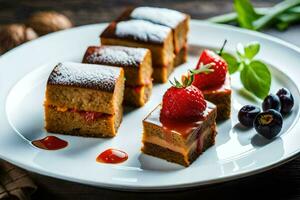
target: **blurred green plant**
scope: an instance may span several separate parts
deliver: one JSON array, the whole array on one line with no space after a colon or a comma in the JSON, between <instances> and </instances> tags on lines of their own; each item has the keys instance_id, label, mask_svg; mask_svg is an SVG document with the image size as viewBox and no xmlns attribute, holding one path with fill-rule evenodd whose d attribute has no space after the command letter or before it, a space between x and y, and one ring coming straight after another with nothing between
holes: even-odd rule
<instances>
[{"instance_id":1,"label":"blurred green plant","mask_svg":"<svg viewBox=\"0 0 300 200\"><path fill-rule=\"evenodd\" d=\"M254 30L260 30L269 27L276 27L277 29L282 31L287 29L291 25L300 22L300 0L285 0L269 8L254 8L250 0L234 0L234 4L233 4L235 12L210 18L207 20L216 23L230 24L234 24L239 26L243 28Z\"/></svg>"}]
</instances>

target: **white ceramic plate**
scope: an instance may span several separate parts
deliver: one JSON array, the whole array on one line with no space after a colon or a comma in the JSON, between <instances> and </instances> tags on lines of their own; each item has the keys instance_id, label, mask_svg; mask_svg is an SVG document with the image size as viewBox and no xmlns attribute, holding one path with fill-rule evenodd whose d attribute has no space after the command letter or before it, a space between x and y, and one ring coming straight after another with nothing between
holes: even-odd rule
<instances>
[{"instance_id":1,"label":"white ceramic plate","mask_svg":"<svg viewBox=\"0 0 300 200\"><path fill-rule=\"evenodd\" d=\"M48 135L43 128L43 104L45 85L48 75L56 63L62 61L75 61L80 62L87 46L99 44L98 36L106 24L89 25L48 35L23 45L0 57L0 114L0 157L28 170L49 176L97 186L125 190L157 190L183 188L226 181L254 174L271 168L292 159L300 150L299 95L300 78L300 50L294 46L266 35L227 26L214 25L198 21L192 21L189 42L191 49L188 62L176 69L172 76L178 77L188 69L194 67L201 47L219 48L225 38L229 40L226 50L233 51L238 42L246 43L252 41L259 41L261 45L261 50L258 58L270 64L273 78L271 91L275 92L281 87L287 87L292 91L296 103L292 113L284 119L284 127L281 135L272 141L267 141L255 134L254 130L244 130L238 125L237 112L243 104L256 104L260 106L260 102L246 96L241 87L238 75L232 76L233 99L232 119L218 124L218 133L215 146L211 147L190 166L186 168L152 157L141 154L142 119L161 101L162 94L170 86L167 84L155 85L150 101L143 107L126 113L117 136L112 139L102 139L67 136L59 136L69 142L69 147L58 151L49 151L38 149L30 145L29 140L37 139ZM126 151L129 155L129 159L120 165L100 164L95 161L97 154L110 147L114 147Z\"/></svg>"}]
</instances>

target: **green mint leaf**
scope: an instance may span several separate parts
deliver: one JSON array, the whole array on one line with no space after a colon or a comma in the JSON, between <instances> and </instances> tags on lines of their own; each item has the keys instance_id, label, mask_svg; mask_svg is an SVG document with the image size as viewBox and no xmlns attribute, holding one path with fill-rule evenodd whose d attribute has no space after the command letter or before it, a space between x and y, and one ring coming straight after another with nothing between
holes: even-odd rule
<instances>
[{"instance_id":1,"label":"green mint leaf","mask_svg":"<svg viewBox=\"0 0 300 200\"><path fill-rule=\"evenodd\" d=\"M249 0L234 0L234 8L238 16L237 18L240 26L241 27L249 29L254 29L253 24L253 22L259 18L259 16L255 11L252 5Z\"/></svg>"},{"instance_id":2,"label":"green mint leaf","mask_svg":"<svg viewBox=\"0 0 300 200\"><path fill-rule=\"evenodd\" d=\"M251 42L247 44L244 48L245 57L249 59L250 60L259 52L260 48L260 44L257 42Z\"/></svg>"},{"instance_id":3,"label":"green mint leaf","mask_svg":"<svg viewBox=\"0 0 300 200\"><path fill-rule=\"evenodd\" d=\"M242 43L238 43L236 47L236 52L237 54L241 61L242 60L243 60L245 56L245 54L244 47Z\"/></svg>"},{"instance_id":4,"label":"green mint leaf","mask_svg":"<svg viewBox=\"0 0 300 200\"><path fill-rule=\"evenodd\" d=\"M249 63L249 65L242 64L244 65L240 75L240 78L242 83L245 88L259 98L263 99L269 94L271 83L271 74L268 68L264 63L260 61L254 60Z\"/></svg>"},{"instance_id":5,"label":"green mint leaf","mask_svg":"<svg viewBox=\"0 0 300 200\"><path fill-rule=\"evenodd\" d=\"M221 56L222 56L222 57L226 62L228 65L228 70L230 74L232 74L236 72L237 70L238 72L239 67L239 63L237 59L231 54L226 52L223 52Z\"/></svg>"}]
</instances>

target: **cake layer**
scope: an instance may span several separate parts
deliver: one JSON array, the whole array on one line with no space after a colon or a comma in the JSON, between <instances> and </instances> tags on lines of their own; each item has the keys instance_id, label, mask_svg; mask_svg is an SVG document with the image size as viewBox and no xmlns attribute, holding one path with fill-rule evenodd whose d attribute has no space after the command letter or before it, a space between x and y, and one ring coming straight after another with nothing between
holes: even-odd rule
<instances>
[{"instance_id":1,"label":"cake layer","mask_svg":"<svg viewBox=\"0 0 300 200\"><path fill-rule=\"evenodd\" d=\"M152 91L152 83L150 83L150 84L138 86L131 87L127 86L125 87L124 96L124 102L126 105L130 105L134 106L139 107L143 106L149 99L151 95Z\"/></svg>"},{"instance_id":2,"label":"cake layer","mask_svg":"<svg viewBox=\"0 0 300 200\"><path fill-rule=\"evenodd\" d=\"M173 151L187 156L190 151L194 151L197 147L199 151L200 150L202 149L202 141L205 136L206 138L206 135L211 133L211 131L216 130L216 123L213 123L212 125L208 127L203 131L202 132L198 131L197 134L198 134L194 141L191 141L189 144L185 143L176 144L169 141L164 138L159 138L161 137L151 135L151 132L150 134L144 133L143 136L143 143L147 142L150 143L158 145Z\"/></svg>"},{"instance_id":3,"label":"cake layer","mask_svg":"<svg viewBox=\"0 0 300 200\"><path fill-rule=\"evenodd\" d=\"M187 35L189 28L189 21L190 17L187 15L178 11L164 8L148 7L138 7L136 8L131 8L126 10L118 19L119 21L131 19L135 19L149 21L155 24L166 26L172 29L174 42L174 46L175 54L177 54L184 46L187 40Z\"/></svg>"},{"instance_id":4,"label":"cake layer","mask_svg":"<svg viewBox=\"0 0 300 200\"><path fill-rule=\"evenodd\" d=\"M200 134L199 140L194 141L190 148L185 149L183 148L177 148L179 147L174 148L174 145L166 143L166 141L158 138L157 142L152 139L153 140L148 140L144 138L142 150L143 153L150 155L167 160L167 161L176 163L184 166L187 167L194 161L198 158L200 154L201 154L215 143L216 130L216 126L214 124L214 126L207 128L207 129L201 136ZM198 148L199 143L201 144L201 148Z\"/></svg>"},{"instance_id":5,"label":"cake layer","mask_svg":"<svg viewBox=\"0 0 300 200\"><path fill-rule=\"evenodd\" d=\"M215 120L217 115L217 111L216 106L211 103L207 102L207 108L202 118L191 122L177 122L179 121L171 122L161 122L160 115L161 105L157 106L143 121L144 137L150 137L155 136L164 140L176 146L184 147L184 148L189 146L195 141L198 136L198 133L204 132L208 128L215 124Z\"/></svg>"},{"instance_id":6,"label":"cake layer","mask_svg":"<svg viewBox=\"0 0 300 200\"><path fill-rule=\"evenodd\" d=\"M174 62L174 67L176 67L186 62L187 60L188 54L188 50L187 45L181 49L180 50L178 53L178 54L175 55Z\"/></svg>"},{"instance_id":7,"label":"cake layer","mask_svg":"<svg viewBox=\"0 0 300 200\"><path fill-rule=\"evenodd\" d=\"M168 79L169 75L173 72L174 68L174 66L173 61L169 63L170 64L165 67L159 68L153 68L153 75L152 73L153 82L158 83L164 83L168 81Z\"/></svg>"},{"instance_id":8,"label":"cake layer","mask_svg":"<svg viewBox=\"0 0 300 200\"><path fill-rule=\"evenodd\" d=\"M230 78L228 74L226 77L226 79L224 85L218 88L208 90L204 90L202 91L204 96L206 100L211 102L215 104L217 107L217 121L229 119L231 114L231 94L232 92L230 84Z\"/></svg>"},{"instance_id":9,"label":"cake layer","mask_svg":"<svg viewBox=\"0 0 300 200\"><path fill-rule=\"evenodd\" d=\"M171 62L173 61L174 55L173 50L174 52L173 37L172 30L168 27L152 23L147 21L141 20L129 20L127 21L113 22L104 30L100 36L102 45L114 45L146 48L151 51L152 58L153 68L159 68L167 66Z\"/></svg>"},{"instance_id":10,"label":"cake layer","mask_svg":"<svg viewBox=\"0 0 300 200\"><path fill-rule=\"evenodd\" d=\"M138 85L143 85L147 84L151 81L151 77L153 70L152 68L151 53L148 49L142 48L137 48L118 46L89 46L86 51L83 59L83 63L95 64L99 64L119 67L123 67L126 80L125 85L135 86Z\"/></svg>"},{"instance_id":11,"label":"cake layer","mask_svg":"<svg viewBox=\"0 0 300 200\"><path fill-rule=\"evenodd\" d=\"M124 91L124 73L122 68L99 65L99 67L95 67L94 65L73 63L64 63L56 66L50 75L47 84L45 106L50 105L80 110L91 111L110 114L115 114L118 107L122 104Z\"/></svg>"},{"instance_id":12,"label":"cake layer","mask_svg":"<svg viewBox=\"0 0 300 200\"><path fill-rule=\"evenodd\" d=\"M64 109L53 106L45 106L45 119L46 123L45 128L48 132L64 134L69 135L74 135L92 137L112 137L116 135L118 127L119 127L122 120L122 106L119 107L117 112L113 115L106 114L102 113L90 112L80 111L69 109Z\"/></svg>"}]
</instances>

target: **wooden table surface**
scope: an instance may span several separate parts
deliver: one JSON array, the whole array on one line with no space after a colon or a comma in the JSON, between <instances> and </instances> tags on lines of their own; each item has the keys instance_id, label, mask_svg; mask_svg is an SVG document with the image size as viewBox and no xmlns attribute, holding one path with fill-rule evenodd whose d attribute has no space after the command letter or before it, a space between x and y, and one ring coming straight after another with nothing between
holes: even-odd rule
<instances>
[{"instance_id":1,"label":"wooden table surface","mask_svg":"<svg viewBox=\"0 0 300 200\"><path fill-rule=\"evenodd\" d=\"M167 199L185 199L195 197L201 199L243 199L247 198L256 199L300 199L300 157L272 170L256 175L238 180L220 184L181 191L157 193L141 193L116 191L92 187L60 180L31 173L31 176L37 184L38 188L37 192L33 195L33 199L137 199L156 199L160 198ZM27 1L7 0L8 1L0 0L0 24L19 22L23 22L32 12L40 10L55 10L63 13L70 17L76 26L80 25L110 21L117 17L122 10L127 6L138 5L144 5L166 7L176 9L188 13L195 19L200 19L232 11L232 0L211 0L193 1L189 0L185 1L175 0L154 1L146 0L121 0L117 1L111 0L102 1L98 0L84 1L85 0L62 1L47 0L43 1L25 0ZM268 30L266 32L280 37L300 46L300 26L283 33L279 33L273 30ZM269 0L254 0L255 6L269 6L279 1Z\"/></svg>"}]
</instances>

